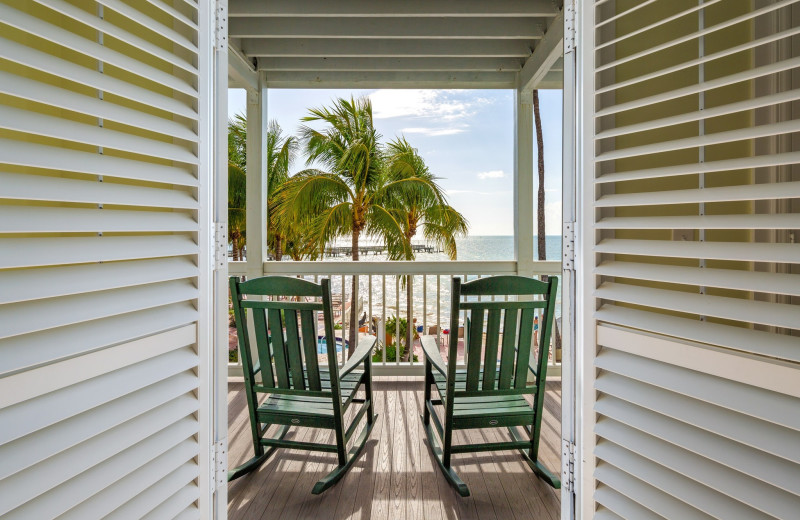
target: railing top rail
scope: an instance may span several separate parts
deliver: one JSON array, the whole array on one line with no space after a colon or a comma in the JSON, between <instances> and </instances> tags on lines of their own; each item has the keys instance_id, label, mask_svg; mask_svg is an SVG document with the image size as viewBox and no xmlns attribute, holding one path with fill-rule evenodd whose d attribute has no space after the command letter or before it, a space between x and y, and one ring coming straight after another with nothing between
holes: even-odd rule
<instances>
[{"instance_id":1,"label":"railing top rail","mask_svg":"<svg viewBox=\"0 0 800 520\"><path fill-rule=\"evenodd\" d=\"M517 261L343 261L336 262L320 261L301 261L271 262L263 263L263 273L268 274L301 275L340 275L345 274L378 275L488 275L517 274ZM561 273L561 260L553 261L534 261L532 275L556 275ZM228 266L230 275L244 275L247 271L247 262L229 262Z\"/></svg>"}]
</instances>

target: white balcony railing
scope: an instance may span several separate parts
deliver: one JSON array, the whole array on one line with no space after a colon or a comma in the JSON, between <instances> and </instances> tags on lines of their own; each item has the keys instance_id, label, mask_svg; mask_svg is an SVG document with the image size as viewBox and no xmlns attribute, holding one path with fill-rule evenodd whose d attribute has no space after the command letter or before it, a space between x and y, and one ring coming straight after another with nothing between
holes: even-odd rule
<instances>
[{"instance_id":1,"label":"white balcony railing","mask_svg":"<svg viewBox=\"0 0 800 520\"><path fill-rule=\"evenodd\" d=\"M362 332L376 334L380 341L379 359L374 362L374 374L379 375L422 375L424 362L419 341L412 336L428 334L438 336L444 355L447 334L458 334L463 339L463 327L456 331L450 331L450 290L452 277L458 276L467 281L487 276L517 273L517 263L513 261L485 261L419 262L365 261L343 262L269 262L264 264L263 274L299 276L317 282L323 278L330 278L334 302L334 316L337 323L337 339L341 339L342 347L337 354L340 365L346 363L347 351L344 340L348 336L353 276L357 277L358 299L357 319L362 318L359 327ZM556 334L552 334L548 367L548 377L559 377L561 373L559 342ZM413 324L413 328L407 327L403 345L412 345L411 352L401 357L395 352L387 352L385 345L397 345L402 319ZM561 266L559 261L534 262L533 275L561 275ZM246 276L248 265L244 262L229 262L229 274L233 276ZM229 364L228 377L237 378L242 376L241 364L238 360ZM461 338L459 345L459 364L464 363ZM561 294L559 290L556 318L560 316ZM408 314L409 295L412 303L410 320ZM387 322L393 323L393 327L386 327Z\"/></svg>"}]
</instances>

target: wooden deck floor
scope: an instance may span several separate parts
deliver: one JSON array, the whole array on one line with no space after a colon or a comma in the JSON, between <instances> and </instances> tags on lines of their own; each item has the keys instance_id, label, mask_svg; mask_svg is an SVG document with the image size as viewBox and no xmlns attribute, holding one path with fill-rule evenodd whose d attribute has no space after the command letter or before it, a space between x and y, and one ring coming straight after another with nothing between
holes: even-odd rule
<instances>
[{"instance_id":1,"label":"wooden deck floor","mask_svg":"<svg viewBox=\"0 0 800 520\"><path fill-rule=\"evenodd\" d=\"M443 478L428 449L420 418L423 398L421 378L375 378L374 388L378 421L363 454L343 480L322 495L316 496L309 493L315 482L335 467L336 454L281 449L258 470L229 484L229 515L230 519L398 519L537 519L558 520L560 513L560 494L536 478L517 452L494 452L453 455L453 466L470 488L472 496L460 498ZM232 468L252 456L252 446L242 383L230 383L229 390L229 463ZM540 456L551 469L560 472L560 381L548 382ZM498 441L509 435L488 429L456 433L455 443ZM332 431L303 428L289 434L293 439L320 442L333 442Z\"/></svg>"}]
</instances>

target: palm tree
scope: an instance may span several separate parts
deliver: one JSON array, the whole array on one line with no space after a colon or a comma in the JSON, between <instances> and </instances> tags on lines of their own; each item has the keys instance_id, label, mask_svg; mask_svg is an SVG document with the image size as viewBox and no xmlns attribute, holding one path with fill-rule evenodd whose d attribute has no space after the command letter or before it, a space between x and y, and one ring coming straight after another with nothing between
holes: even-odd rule
<instances>
[{"instance_id":1,"label":"palm tree","mask_svg":"<svg viewBox=\"0 0 800 520\"><path fill-rule=\"evenodd\" d=\"M228 186L228 235L232 244L233 261L242 260L242 252L245 244L246 214L245 208L246 204L246 117L242 114L236 114L228 123L228 153L229 157Z\"/></svg>"},{"instance_id":2,"label":"palm tree","mask_svg":"<svg viewBox=\"0 0 800 520\"><path fill-rule=\"evenodd\" d=\"M301 138L305 145L308 166L316 162L328 171L312 168L297 173L281 187L276 210L282 220L294 220L307 228L309 240L317 246L317 251L321 254L326 244L341 236L351 236L353 262L359 260L358 246L361 235L382 237L393 255L410 250L410 244L406 241L404 231L391 209L382 204L392 199L387 195L401 183L390 183L384 170L384 158L379 143L380 136L374 127L371 102L367 97L349 100L340 98L333 101L333 106L311 109L303 122L323 122L326 128L318 130L306 125L301 128ZM357 277L353 276L349 331L349 354L353 352L357 338Z\"/></svg>"},{"instance_id":3,"label":"palm tree","mask_svg":"<svg viewBox=\"0 0 800 520\"><path fill-rule=\"evenodd\" d=\"M391 181L415 179L419 182L403 184L391 194L395 199L391 204L403 229L405 237L409 244L420 228L427 242L435 244L453 260L457 258L456 237L465 236L468 230L468 223L464 216L447 203L445 194L437 182L438 178L432 174L417 150L403 137L396 139L388 144L388 166ZM412 284L409 277L404 281L407 293L407 315L410 321L413 312L413 303ZM390 259L413 260L415 256L413 250L409 250L409 254L399 257L390 255ZM407 361L411 355L412 347L408 347L402 361Z\"/></svg>"},{"instance_id":4,"label":"palm tree","mask_svg":"<svg viewBox=\"0 0 800 520\"><path fill-rule=\"evenodd\" d=\"M544 178L545 171L544 156L543 133L540 112L540 107L538 90L533 90L533 108L537 139L538 161L537 225L537 242L538 260L546 260L545 208L545 201Z\"/></svg>"},{"instance_id":5,"label":"palm tree","mask_svg":"<svg viewBox=\"0 0 800 520\"><path fill-rule=\"evenodd\" d=\"M299 146L296 136L284 136L281 127L274 119L269 124L266 139L266 155L268 180L267 185L267 204L268 210L267 235L270 247L276 260L281 261L285 247L285 240L295 234L299 234L301 230L291 226L291 223L283 222L276 215L277 194L280 188L289 178L289 170L291 165L296 157Z\"/></svg>"}]
</instances>

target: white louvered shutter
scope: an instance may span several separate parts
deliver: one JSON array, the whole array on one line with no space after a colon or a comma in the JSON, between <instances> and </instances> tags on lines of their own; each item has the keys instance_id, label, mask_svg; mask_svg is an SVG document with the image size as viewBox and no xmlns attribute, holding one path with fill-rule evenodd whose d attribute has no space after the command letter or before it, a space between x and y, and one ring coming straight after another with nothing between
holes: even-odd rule
<instances>
[{"instance_id":1,"label":"white louvered shutter","mask_svg":"<svg viewBox=\"0 0 800 520\"><path fill-rule=\"evenodd\" d=\"M197 203L207 194L211 170L201 151L208 143L209 112L203 106L211 92L203 87L198 24L204 8L192 0L96 0L5 0L0 3L0 518L11 519L170 518L199 518L208 477L209 456L208 437L208 390L201 376L208 369L202 331L209 319L202 289L209 266L207 209Z\"/></svg>"},{"instance_id":2,"label":"white louvered shutter","mask_svg":"<svg viewBox=\"0 0 800 520\"><path fill-rule=\"evenodd\" d=\"M578 224L578 267L584 282L578 292L586 304L581 323L585 382L581 508L585 518L656 518L791 519L800 516L800 199L800 0L587 0L579 3L577 40L581 131L577 150L583 199Z\"/></svg>"}]
</instances>

